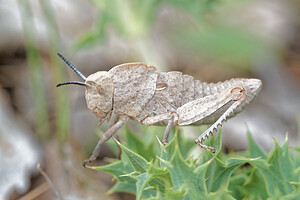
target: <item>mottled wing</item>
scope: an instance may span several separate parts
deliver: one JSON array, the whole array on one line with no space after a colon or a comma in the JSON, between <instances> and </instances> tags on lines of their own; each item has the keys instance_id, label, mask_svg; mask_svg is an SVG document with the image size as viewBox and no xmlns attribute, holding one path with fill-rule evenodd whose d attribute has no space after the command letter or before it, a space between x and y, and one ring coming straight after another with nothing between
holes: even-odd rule
<instances>
[{"instance_id":1,"label":"mottled wing","mask_svg":"<svg viewBox=\"0 0 300 200\"><path fill-rule=\"evenodd\" d=\"M201 81L199 80L194 80L194 93L195 99L199 99L203 97L204 96L203 93L203 85Z\"/></svg>"},{"instance_id":2,"label":"mottled wing","mask_svg":"<svg viewBox=\"0 0 300 200\"><path fill-rule=\"evenodd\" d=\"M148 103L145 108L141 113L135 120L142 122L145 118L150 117L161 116L159 117L165 116L164 114L176 113L177 108L181 107L184 104L194 100L195 97L194 92L194 81L193 77L188 75L184 75L180 72L174 72L160 72L157 80L157 84L156 91L152 99Z\"/></svg>"},{"instance_id":3,"label":"mottled wing","mask_svg":"<svg viewBox=\"0 0 300 200\"><path fill-rule=\"evenodd\" d=\"M183 105L194 100L195 98L195 93L194 88L195 90L194 83L194 78L192 76L188 75L184 75L182 76L183 82L182 99L182 105Z\"/></svg>"},{"instance_id":4,"label":"mottled wing","mask_svg":"<svg viewBox=\"0 0 300 200\"><path fill-rule=\"evenodd\" d=\"M138 116L142 110L153 96L155 92L158 73L156 68L142 63L129 63L127 64L123 64L112 68L109 72L113 78L115 88L114 95L114 104L113 108L115 113L120 114L125 114L129 116L134 117Z\"/></svg>"},{"instance_id":5,"label":"mottled wing","mask_svg":"<svg viewBox=\"0 0 300 200\"><path fill-rule=\"evenodd\" d=\"M157 90L157 95L160 99L162 104L165 104L169 111L176 111L178 107L182 106L183 101L182 97L183 83L182 72L173 71L171 72L160 72L158 78L157 82L160 83L166 83L168 87L162 90L158 91Z\"/></svg>"}]
</instances>

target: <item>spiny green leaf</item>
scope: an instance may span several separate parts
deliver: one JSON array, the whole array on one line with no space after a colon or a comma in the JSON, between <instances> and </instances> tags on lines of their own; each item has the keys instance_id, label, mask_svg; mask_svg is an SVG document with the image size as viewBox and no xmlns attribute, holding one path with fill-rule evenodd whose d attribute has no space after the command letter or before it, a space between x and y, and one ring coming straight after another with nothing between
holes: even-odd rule
<instances>
[{"instance_id":1,"label":"spiny green leaf","mask_svg":"<svg viewBox=\"0 0 300 200\"><path fill-rule=\"evenodd\" d=\"M232 174L228 188L229 191L231 191L233 197L237 199L242 199L242 193L244 189L246 189L243 185L246 181L248 179L248 175L243 173L238 173L239 170L235 170L237 171Z\"/></svg>"},{"instance_id":2,"label":"spiny green leaf","mask_svg":"<svg viewBox=\"0 0 300 200\"><path fill-rule=\"evenodd\" d=\"M170 161L165 161L167 162L166 166L170 174L173 186L173 190L179 190L183 186L186 192L184 199L198 199L201 197L205 198L206 190L204 174L200 175L196 173L196 169L195 166L187 165L187 164L182 157L179 150L178 146L175 146L175 151ZM205 170L208 165L199 170L200 171L205 171Z\"/></svg>"},{"instance_id":3,"label":"spiny green leaf","mask_svg":"<svg viewBox=\"0 0 300 200\"><path fill-rule=\"evenodd\" d=\"M129 149L117 141L116 141L122 150L128 158L131 164L131 165L136 171L141 173L146 172L146 171L150 165L147 161L146 159L134 152Z\"/></svg>"},{"instance_id":4,"label":"spiny green leaf","mask_svg":"<svg viewBox=\"0 0 300 200\"><path fill-rule=\"evenodd\" d=\"M168 182L170 183L168 171L164 169L156 168L153 163L151 163L149 168L146 173L143 173L135 177L138 179L137 183L137 192L136 190L137 199L139 199L141 198L147 184L152 187L152 190L156 190L157 188L160 192L164 193L165 189L165 182L169 181Z\"/></svg>"},{"instance_id":5,"label":"spiny green leaf","mask_svg":"<svg viewBox=\"0 0 300 200\"><path fill-rule=\"evenodd\" d=\"M122 175L129 174L135 171L133 167L131 165L128 159L125 155L121 154L121 160L115 162L107 165L101 166L86 166L91 169L103 171L110 174L117 180L118 180L116 184L108 191L108 193L121 192L135 193L136 184L136 180L131 177Z\"/></svg>"},{"instance_id":6,"label":"spiny green leaf","mask_svg":"<svg viewBox=\"0 0 300 200\"><path fill-rule=\"evenodd\" d=\"M136 181L132 179L133 180L129 182L125 181L124 182L118 181L108 192L108 194L112 194L116 192L125 192L133 194L135 194L136 190Z\"/></svg>"},{"instance_id":7,"label":"spiny green leaf","mask_svg":"<svg viewBox=\"0 0 300 200\"><path fill-rule=\"evenodd\" d=\"M233 198L229 191L228 191L226 186L221 186L223 187L219 188L217 192L213 192L209 193L208 197L206 198L209 199L216 199L233 200L236 198Z\"/></svg>"},{"instance_id":8,"label":"spiny green leaf","mask_svg":"<svg viewBox=\"0 0 300 200\"><path fill-rule=\"evenodd\" d=\"M283 196L282 199L287 200L296 200L300 199L300 183L296 184L295 183L295 188L294 192L291 193L286 195L287 196Z\"/></svg>"},{"instance_id":9,"label":"spiny green leaf","mask_svg":"<svg viewBox=\"0 0 300 200\"><path fill-rule=\"evenodd\" d=\"M142 195L143 192L145 187L146 187L146 185L149 181L151 177L152 176L148 176L150 175L146 173L143 173L137 176L138 180L136 184L136 199L139 200L141 199Z\"/></svg>"},{"instance_id":10,"label":"spiny green leaf","mask_svg":"<svg viewBox=\"0 0 300 200\"><path fill-rule=\"evenodd\" d=\"M160 192L164 193L165 192L165 188L166 180L161 178L156 178L152 175L151 179L148 184L149 184L150 187L147 189L155 190L157 188Z\"/></svg>"},{"instance_id":11,"label":"spiny green leaf","mask_svg":"<svg viewBox=\"0 0 300 200\"><path fill-rule=\"evenodd\" d=\"M209 175L208 173L208 178L209 178L207 183L209 192L215 192L220 188L218 187L224 186L228 187L229 181L229 179L234 170L241 165L245 163L250 161L252 159L246 158L231 158L226 161L226 163L223 163L219 158L215 157L213 163L215 165L211 165L212 169L213 169Z\"/></svg>"},{"instance_id":12,"label":"spiny green leaf","mask_svg":"<svg viewBox=\"0 0 300 200\"><path fill-rule=\"evenodd\" d=\"M249 156L253 158L260 157L264 159L267 159L267 157L265 153L263 151L257 144L254 140L250 132L248 131L247 130L248 144L248 148Z\"/></svg>"},{"instance_id":13,"label":"spiny green leaf","mask_svg":"<svg viewBox=\"0 0 300 200\"><path fill-rule=\"evenodd\" d=\"M222 147L222 127L219 131L219 133L217 135L216 139L214 143L214 147L216 150L215 155L219 155L221 151Z\"/></svg>"},{"instance_id":14,"label":"spiny green leaf","mask_svg":"<svg viewBox=\"0 0 300 200\"><path fill-rule=\"evenodd\" d=\"M296 199L300 196L299 188L300 168L296 168L294 159L294 155L289 153L287 140L280 148L275 140L275 147L272 153L268 156L256 145L254 141L249 141L249 151L242 153L234 153L225 156L221 151L221 131L217 138L214 146L217 150L216 155L208 151L203 151L202 158L196 162L192 158L185 160L181 153L182 148L186 150L190 148L182 146L181 150L178 145L186 145L175 133L174 137L167 146L160 144L161 148L161 157L157 157L150 162L130 149L140 149L135 151L145 150L145 146L142 146L143 140L128 137L141 143L137 145L129 142L128 148L120 144L122 151L121 160L106 166L94 167L90 167L92 168L104 171L113 175L117 182L110 192L122 191L136 194L138 199L221 199ZM249 140L253 139L248 135ZM210 144L214 141L211 138ZM160 164L156 161L161 160Z\"/></svg>"},{"instance_id":15,"label":"spiny green leaf","mask_svg":"<svg viewBox=\"0 0 300 200\"><path fill-rule=\"evenodd\" d=\"M261 175L265 180L265 182L267 190L268 195L273 197L276 192L280 192L282 196L291 193L294 189L291 183L289 183L287 179L284 175L284 174L280 165L280 154L278 145L276 141L275 142L275 147L270 157L269 157L267 161L262 160L258 160L250 161L251 165L252 165L256 166L258 170L259 170Z\"/></svg>"},{"instance_id":16,"label":"spiny green leaf","mask_svg":"<svg viewBox=\"0 0 300 200\"><path fill-rule=\"evenodd\" d=\"M149 198L145 198L145 200L162 200L163 198L162 194L158 191L157 191L155 196L150 196Z\"/></svg>"},{"instance_id":17,"label":"spiny green leaf","mask_svg":"<svg viewBox=\"0 0 300 200\"><path fill-rule=\"evenodd\" d=\"M169 161L171 158L174 152L175 146L178 145L177 134L177 132L175 132L174 136L170 142L165 146L163 146L165 145L161 143L159 139L158 139L160 146L161 151L160 155L160 159L167 161ZM164 162L160 162L161 167L164 167L165 165L165 163Z\"/></svg>"},{"instance_id":18,"label":"spiny green leaf","mask_svg":"<svg viewBox=\"0 0 300 200\"><path fill-rule=\"evenodd\" d=\"M155 153L153 150L153 143L154 141L151 142L150 145L146 145L145 142L144 142L134 134L132 132L127 126L126 128L126 135L125 135L127 146L130 146L130 149L143 157L147 160L149 161L155 158Z\"/></svg>"},{"instance_id":19,"label":"spiny green leaf","mask_svg":"<svg viewBox=\"0 0 300 200\"><path fill-rule=\"evenodd\" d=\"M148 168L147 173L153 177L153 178L157 178L167 181L171 184L170 174L169 173L167 169L163 168L159 168L153 165L155 164L151 163L150 167Z\"/></svg>"},{"instance_id":20,"label":"spiny green leaf","mask_svg":"<svg viewBox=\"0 0 300 200\"><path fill-rule=\"evenodd\" d=\"M177 137L177 141L179 148L180 151L184 159L185 158L186 158L191 150L191 149L195 147L195 143L194 140L184 138L184 137L181 131L180 131L178 127L176 127L174 136L176 133Z\"/></svg>"},{"instance_id":21,"label":"spiny green leaf","mask_svg":"<svg viewBox=\"0 0 300 200\"><path fill-rule=\"evenodd\" d=\"M287 180L291 182L294 181L296 182L298 178L297 176L296 178L295 167L294 163L292 160L288 150L288 138L286 134L286 139L284 143L280 148L279 146L279 152L280 156L279 160L280 162L280 166L282 170L284 176Z\"/></svg>"},{"instance_id":22,"label":"spiny green leaf","mask_svg":"<svg viewBox=\"0 0 300 200\"><path fill-rule=\"evenodd\" d=\"M245 179L241 182L233 184L231 181L232 185L228 188L231 190L236 190L234 195L233 196L237 199L241 199L244 197L248 197L251 199L267 199L268 196L266 192L265 193L266 189L264 180L261 176L260 173L258 173L256 168L254 167L251 172L250 175L243 174L239 174L242 175L244 178Z\"/></svg>"},{"instance_id":23,"label":"spiny green leaf","mask_svg":"<svg viewBox=\"0 0 300 200\"><path fill-rule=\"evenodd\" d=\"M120 175L129 174L133 172L134 172L134 168L131 166L129 162L128 163L123 159L120 161L114 162L114 163L102 166L86 166L89 168L96 170L98 170L106 172L112 175L117 179L122 181L124 179L130 179L132 178L122 176Z\"/></svg>"},{"instance_id":24,"label":"spiny green leaf","mask_svg":"<svg viewBox=\"0 0 300 200\"><path fill-rule=\"evenodd\" d=\"M173 188L168 189L170 190L166 190L165 198L162 199L169 200L180 200L187 199L187 195L186 195L187 193L184 188L184 186L182 186L182 187L176 190Z\"/></svg>"}]
</instances>

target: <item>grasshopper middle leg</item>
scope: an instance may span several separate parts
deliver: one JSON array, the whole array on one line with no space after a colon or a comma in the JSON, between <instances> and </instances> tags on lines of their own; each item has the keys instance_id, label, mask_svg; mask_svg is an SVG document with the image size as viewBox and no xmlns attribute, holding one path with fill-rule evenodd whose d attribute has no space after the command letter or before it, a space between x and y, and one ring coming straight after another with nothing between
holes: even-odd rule
<instances>
[{"instance_id":1,"label":"grasshopper middle leg","mask_svg":"<svg viewBox=\"0 0 300 200\"><path fill-rule=\"evenodd\" d=\"M171 129L174 125L174 117L171 117L173 118L169 120L166 128L164 134L162 142L165 146L166 145L168 144L168 140Z\"/></svg>"},{"instance_id":2,"label":"grasshopper middle leg","mask_svg":"<svg viewBox=\"0 0 300 200\"><path fill-rule=\"evenodd\" d=\"M168 123L165 130L162 142L165 145L169 144L168 143L168 139L171 129L175 124L176 119L178 119L178 116L173 112L169 112L165 113L162 114L158 115L157 115L153 117L149 117L143 120L143 124L148 125L148 126L154 124L164 121L168 121Z\"/></svg>"}]
</instances>

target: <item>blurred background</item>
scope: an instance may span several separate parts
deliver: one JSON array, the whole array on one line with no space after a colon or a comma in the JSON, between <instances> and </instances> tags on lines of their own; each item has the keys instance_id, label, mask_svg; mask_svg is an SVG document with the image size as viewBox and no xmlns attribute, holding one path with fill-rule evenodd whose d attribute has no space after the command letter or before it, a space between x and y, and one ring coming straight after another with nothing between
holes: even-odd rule
<instances>
[{"instance_id":1,"label":"blurred background","mask_svg":"<svg viewBox=\"0 0 300 200\"><path fill-rule=\"evenodd\" d=\"M258 97L244 112L225 123L223 131L223 151L239 151L247 148L247 130L251 132L256 141L268 152L273 146L273 137L281 144L288 132L291 147L298 144L300 105L300 0L250 0L246 1L232 0L167 0L163 1L155 0L34 0L0 0L0 157L0 199L56 199L56 191L65 199L135 199L132 195L120 193L114 194L106 193L113 184L110 175L82 168L81 162L90 156L101 133L107 129L108 123L98 126L97 118L87 109L84 94L84 87L70 86L55 88L56 84L61 82L80 79L64 63L57 55L57 51L64 55L86 76L101 70L108 70L117 65L128 62L143 62L155 66L161 71L180 71L202 81L217 82L232 78L253 77L263 80L263 87ZM183 127L183 135L194 139L201 133L199 127ZM110 149L105 145L96 164L105 164L105 157L116 157ZM37 169L37 163L41 163L41 168L46 172L56 189L52 188ZM138 134L143 134L143 127L131 122L127 125Z\"/></svg>"}]
</instances>

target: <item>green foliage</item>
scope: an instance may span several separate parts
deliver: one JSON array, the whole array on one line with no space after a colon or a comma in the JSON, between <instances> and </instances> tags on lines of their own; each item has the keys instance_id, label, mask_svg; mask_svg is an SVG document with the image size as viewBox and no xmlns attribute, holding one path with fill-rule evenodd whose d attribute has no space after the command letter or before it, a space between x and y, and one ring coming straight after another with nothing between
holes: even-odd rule
<instances>
[{"instance_id":1,"label":"green foliage","mask_svg":"<svg viewBox=\"0 0 300 200\"><path fill-rule=\"evenodd\" d=\"M255 58L269 55L275 47L270 39L261 36L256 31L255 24L247 26L232 22L232 18L228 13L235 13L239 8L244 10L248 2L251 7L251 1L239 1L235 0L225 1L201 0L186 1L178 0L167 0L163 1L153 0L93 0L92 2L99 10L98 16L94 27L79 37L77 42L72 46L75 50L101 43L106 43L110 32L112 31L131 44L144 39L150 39L153 32L157 31L155 24L160 19L162 10L167 9L176 13L173 22L165 25L169 27L161 33L165 36L165 40L170 42L175 48L182 49L190 54L200 55L215 62L220 62L223 66L234 67L249 69L249 67ZM175 19L182 15L187 16L184 21ZM150 53L142 51L142 55ZM147 45L143 48L149 48Z\"/></svg>"},{"instance_id":2,"label":"green foliage","mask_svg":"<svg viewBox=\"0 0 300 200\"><path fill-rule=\"evenodd\" d=\"M174 137L166 147L158 140L156 141L152 140L150 144L146 144L144 140L139 138L128 129L126 131L126 141L124 145L116 141L122 151L121 159L104 166L95 166L90 168L103 171L112 175L118 181L109 192L126 192L135 194L137 199L233 199L296 199L300 197L299 182L299 165L293 159L300 155L291 155L288 149L288 140L280 147L275 140L275 148L271 153L267 154L257 145L248 132L248 144L249 148L246 152L234 153L229 156L221 152L222 138L221 132L217 135L215 146L217 150L215 154L203 150L201 154L197 159L188 156L191 149L194 145L190 140L184 139L175 131ZM160 149L160 153L156 155L158 142Z\"/></svg>"},{"instance_id":3,"label":"green foliage","mask_svg":"<svg viewBox=\"0 0 300 200\"><path fill-rule=\"evenodd\" d=\"M147 34L151 28L157 12L158 6L163 2L156 0L149 0L145 1L137 0L93 0L92 2L99 10L99 14L97 22L95 27L90 31L80 37L78 42L74 46L75 50L79 48L93 45L99 42L105 42L108 34L108 30L112 29L125 38L131 40L138 37L141 37Z\"/></svg>"},{"instance_id":4,"label":"green foliage","mask_svg":"<svg viewBox=\"0 0 300 200\"><path fill-rule=\"evenodd\" d=\"M33 12L31 7L28 1L20 1L19 4L20 13L22 17L22 24L24 32L23 31L24 36L27 62L29 68L28 68L31 87L33 106L35 122L35 131L40 139L46 139L49 137L49 133L50 127L46 101L46 93L43 76L41 55L40 54L38 47L37 39L36 35L37 35L34 25L33 16Z\"/></svg>"},{"instance_id":5,"label":"green foliage","mask_svg":"<svg viewBox=\"0 0 300 200\"><path fill-rule=\"evenodd\" d=\"M39 49L39 43L38 30L37 30L34 22L35 12L29 0L18 1L22 22L26 53L26 58L28 67L32 97L32 105L34 110L35 126L35 131L39 138L45 140L49 139L50 135L50 119L47 102L47 98L49 98L49 92L46 88L45 81L46 80L45 75L42 58L44 52ZM52 74L47 74L47 76L53 76L56 84L62 80L66 80L65 76L66 72L65 67L63 67L63 63L57 57L57 52L59 48L59 40L57 26L54 19L51 1L43 0L38 2L40 7L42 10L41 14L42 14L48 33L46 37L49 47L50 61ZM67 87L58 89L51 87L55 96L55 111L56 115L55 126L56 131L59 142L65 142L68 138L69 129L70 111L67 91Z\"/></svg>"}]
</instances>

